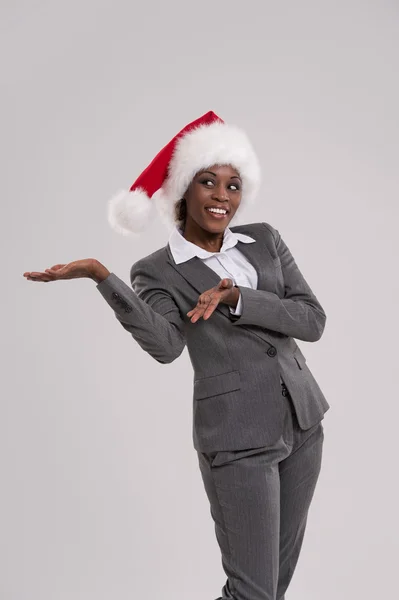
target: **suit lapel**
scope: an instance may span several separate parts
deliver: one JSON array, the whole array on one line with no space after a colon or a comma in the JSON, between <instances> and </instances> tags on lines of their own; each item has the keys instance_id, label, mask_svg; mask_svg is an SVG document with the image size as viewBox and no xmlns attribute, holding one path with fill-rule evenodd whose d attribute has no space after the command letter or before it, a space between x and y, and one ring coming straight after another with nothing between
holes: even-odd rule
<instances>
[{"instance_id":1,"label":"suit lapel","mask_svg":"<svg viewBox=\"0 0 399 600\"><path fill-rule=\"evenodd\" d=\"M268 250L259 233L257 228L253 230L250 226L243 225L230 228L233 231L237 231L252 236L256 241L249 243L238 241L236 247L244 255L257 271L258 279L257 289L271 291L275 292L275 271L272 258ZM184 263L176 264L170 250L169 243L166 247L167 250L168 261L187 281L197 291L199 295L205 291L217 285L220 281L219 275L209 267L198 257L194 257ZM216 309L230 319L230 311L228 305L219 303Z\"/></svg>"}]
</instances>

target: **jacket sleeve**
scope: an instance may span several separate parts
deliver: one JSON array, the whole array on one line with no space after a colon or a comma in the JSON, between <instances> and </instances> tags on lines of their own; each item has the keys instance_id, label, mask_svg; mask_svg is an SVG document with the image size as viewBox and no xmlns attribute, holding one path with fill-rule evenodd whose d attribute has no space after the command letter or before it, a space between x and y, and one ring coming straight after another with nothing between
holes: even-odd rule
<instances>
[{"instance_id":1,"label":"jacket sleeve","mask_svg":"<svg viewBox=\"0 0 399 600\"><path fill-rule=\"evenodd\" d=\"M299 269L289 249L283 240L279 232L268 224L262 223L273 234L277 255L280 259L281 267L285 285L285 291L283 300L276 294L268 291L258 290L239 285L242 299L242 311L241 316L237 317L232 314L230 316L233 325L255 325L282 333L300 340L312 342L319 340L323 332L326 321L326 314Z\"/></svg>"},{"instance_id":2,"label":"jacket sleeve","mask_svg":"<svg viewBox=\"0 0 399 600\"><path fill-rule=\"evenodd\" d=\"M178 307L173 298L160 281L152 267L140 260L131 267L130 276L132 289L114 273L110 273L107 277L96 286L98 290L114 311L116 317L124 328L128 331L141 347L157 361L164 364L173 362L182 352L186 344L184 332L184 322L181 317Z\"/></svg>"}]
</instances>

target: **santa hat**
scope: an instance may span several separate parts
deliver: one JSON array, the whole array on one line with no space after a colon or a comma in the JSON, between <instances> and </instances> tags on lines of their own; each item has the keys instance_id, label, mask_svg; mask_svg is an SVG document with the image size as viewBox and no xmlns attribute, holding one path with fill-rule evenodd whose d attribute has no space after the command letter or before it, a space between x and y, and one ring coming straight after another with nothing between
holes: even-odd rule
<instances>
[{"instance_id":1,"label":"santa hat","mask_svg":"<svg viewBox=\"0 0 399 600\"><path fill-rule=\"evenodd\" d=\"M196 173L213 165L230 165L237 169L242 179L242 187L241 204L249 205L255 198L260 182L260 169L257 157L245 133L236 126L227 124L213 112L209 112L185 126L155 157L128 190L121 190L108 201L108 221L113 229L123 235L138 233L146 228L150 220L151 212L155 204L161 217L169 228L175 227L174 214L174 206L183 196Z\"/></svg>"}]
</instances>

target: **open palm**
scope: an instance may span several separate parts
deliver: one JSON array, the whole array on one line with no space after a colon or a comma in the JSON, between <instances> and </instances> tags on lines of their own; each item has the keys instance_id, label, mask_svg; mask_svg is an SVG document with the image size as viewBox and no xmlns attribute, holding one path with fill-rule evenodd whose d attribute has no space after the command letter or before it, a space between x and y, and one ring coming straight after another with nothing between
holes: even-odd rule
<instances>
[{"instance_id":1,"label":"open palm","mask_svg":"<svg viewBox=\"0 0 399 600\"><path fill-rule=\"evenodd\" d=\"M34 272L36 271L22 273L28 280L45 282L65 279L84 278L92 278L93 259L83 259L64 264L57 264L48 269L43 272Z\"/></svg>"}]
</instances>

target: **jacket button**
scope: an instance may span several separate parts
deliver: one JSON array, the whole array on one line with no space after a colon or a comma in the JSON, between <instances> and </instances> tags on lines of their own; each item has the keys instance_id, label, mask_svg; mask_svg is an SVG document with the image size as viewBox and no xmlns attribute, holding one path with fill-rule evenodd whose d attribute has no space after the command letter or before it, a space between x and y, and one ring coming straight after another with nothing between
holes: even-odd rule
<instances>
[{"instance_id":1,"label":"jacket button","mask_svg":"<svg viewBox=\"0 0 399 600\"><path fill-rule=\"evenodd\" d=\"M271 347L267 350L267 354L272 357L276 356L277 352L277 351L275 347Z\"/></svg>"},{"instance_id":2,"label":"jacket button","mask_svg":"<svg viewBox=\"0 0 399 600\"><path fill-rule=\"evenodd\" d=\"M117 300L120 298L119 294L115 292L113 292L112 295L112 299Z\"/></svg>"}]
</instances>

